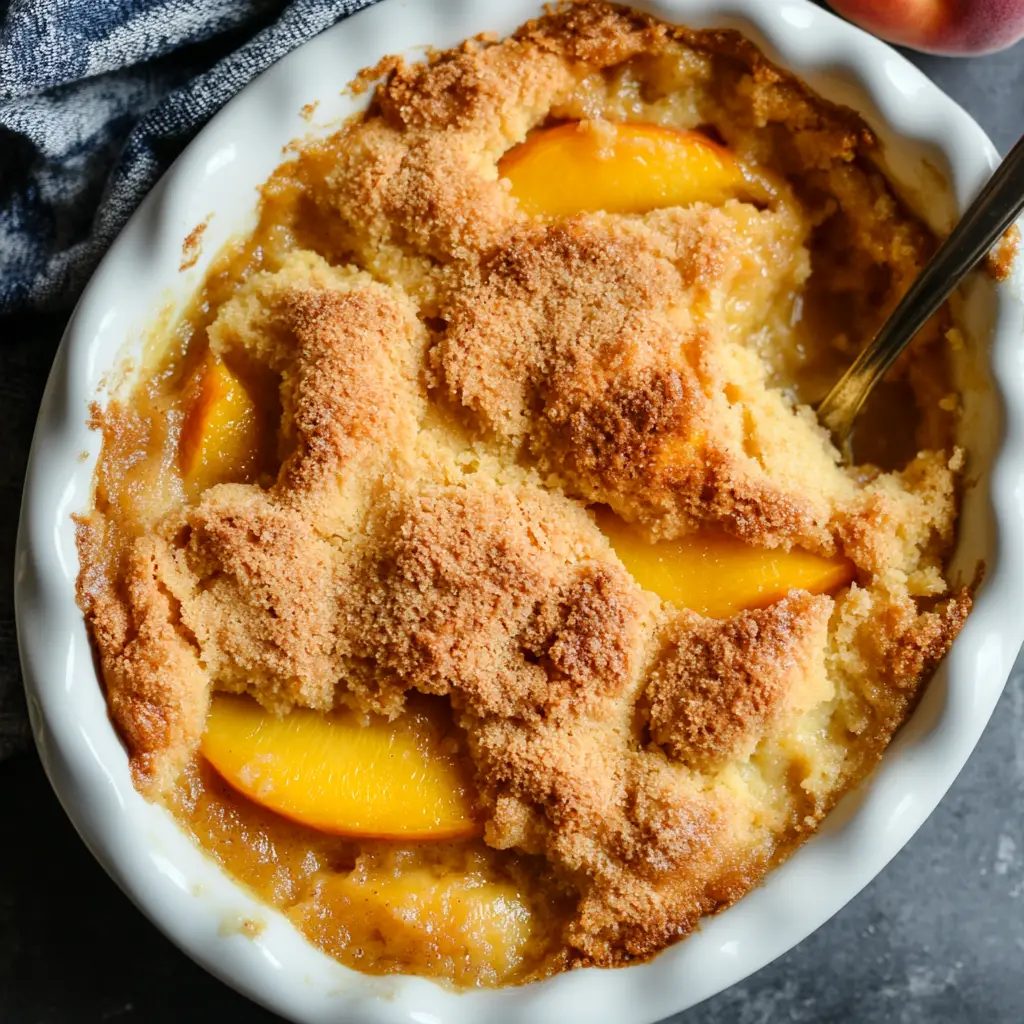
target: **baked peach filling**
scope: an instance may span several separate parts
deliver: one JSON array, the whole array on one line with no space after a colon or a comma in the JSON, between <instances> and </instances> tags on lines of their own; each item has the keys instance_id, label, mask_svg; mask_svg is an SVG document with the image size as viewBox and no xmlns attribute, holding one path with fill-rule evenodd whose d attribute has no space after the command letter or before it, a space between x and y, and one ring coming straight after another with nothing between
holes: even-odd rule
<instances>
[{"instance_id":1,"label":"baked peach filling","mask_svg":"<svg viewBox=\"0 0 1024 1024\"><path fill-rule=\"evenodd\" d=\"M819 594L833 593L855 578L855 565L843 556L826 557L796 548L785 550L756 548L722 532L701 532L673 540L652 542L610 515L604 514L597 519L625 567L639 584L665 601L708 617L726 619L744 610L765 607L778 602L794 589Z\"/></svg>"},{"instance_id":2,"label":"baked peach filling","mask_svg":"<svg viewBox=\"0 0 1024 1024\"><path fill-rule=\"evenodd\" d=\"M258 463L259 446L257 432L258 418L254 401L243 381L214 356L208 354L186 383L182 397L183 412L178 451L178 465L182 478L190 488L200 492L217 483L250 479Z\"/></svg>"},{"instance_id":3,"label":"baked peach filling","mask_svg":"<svg viewBox=\"0 0 1024 1024\"><path fill-rule=\"evenodd\" d=\"M575 122L538 130L503 156L497 168L523 209L532 214L549 217L564 217L586 212L640 214L661 208L684 206L699 202L715 205L760 191L729 151L698 132L679 130L655 124L598 122Z\"/></svg>"},{"instance_id":4,"label":"baked peach filling","mask_svg":"<svg viewBox=\"0 0 1024 1024\"><path fill-rule=\"evenodd\" d=\"M178 457L181 474L187 488L194 493L199 493L214 484L231 480L246 480L252 478L259 462L258 418L254 402L243 382L215 357L208 356L187 383L184 397L185 413L181 428Z\"/></svg>"},{"instance_id":5,"label":"baked peach filling","mask_svg":"<svg viewBox=\"0 0 1024 1024\"><path fill-rule=\"evenodd\" d=\"M474 819L471 781L460 761L458 742L446 736L451 724L433 707L411 709L393 722L379 718L366 721L347 709L324 714L296 708L283 717L272 715L248 698L220 694L212 701L200 752L232 786L256 803L313 828L346 836L402 840L450 840L479 834L482 828Z\"/></svg>"},{"instance_id":6,"label":"baked peach filling","mask_svg":"<svg viewBox=\"0 0 1024 1024\"><path fill-rule=\"evenodd\" d=\"M618 966L655 954L755 886L872 767L966 615L971 598L943 575L956 515L955 409L944 353L947 312L928 325L894 375L905 417L867 419L860 465L845 467L808 410L911 282L935 241L871 163L875 140L856 114L820 100L734 33L697 33L601 3L565 5L500 42L473 41L418 65L384 61L369 109L326 140L303 143L262 189L257 229L216 258L194 300L134 389L105 410L94 509L81 521L79 593L137 784L231 873L341 963L372 973L418 973L458 986L519 984L579 965Z\"/></svg>"}]
</instances>

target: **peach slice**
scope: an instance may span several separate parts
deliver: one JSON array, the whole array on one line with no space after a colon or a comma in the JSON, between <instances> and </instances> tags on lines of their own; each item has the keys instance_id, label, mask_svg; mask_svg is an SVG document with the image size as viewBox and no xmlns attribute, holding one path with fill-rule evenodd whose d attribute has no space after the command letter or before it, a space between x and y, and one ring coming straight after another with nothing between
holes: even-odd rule
<instances>
[{"instance_id":1,"label":"peach slice","mask_svg":"<svg viewBox=\"0 0 1024 1024\"><path fill-rule=\"evenodd\" d=\"M375 717L367 722L351 711L340 710L324 714L298 708L279 718L249 698L219 694L213 699L202 742L202 754L229 783L257 803L293 820L325 832L356 837L413 840L445 840L478 835L482 828L474 819L474 792L464 767L446 734L441 712L425 703L412 706L394 722Z\"/></svg>"},{"instance_id":2,"label":"peach slice","mask_svg":"<svg viewBox=\"0 0 1024 1024\"><path fill-rule=\"evenodd\" d=\"M231 481L249 481L254 477L258 459L258 421L256 407L245 385L220 359L208 355L189 381L184 392L185 415L182 423L178 449L179 467L188 487L196 492L217 483Z\"/></svg>"},{"instance_id":3,"label":"peach slice","mask_svg":"<svg viewBox=\"0 0 1024 1024\"><path fill-rule=\"evenodd\" d=\"M830 592L852 581L855 575L854 564L844 557L827 558L801 549L782 550L757 548L721 532L701 532L675 540L649 543L626 524L608 512L599 516L600 525L624 565L641 587L654 593L664 600L714 618L727 618L743 610L767 606L781 599L793 588L817 594Z\"/></svg>"},{"instance_id":4,"label":"peach slice","mask_svg":"<svg viewBox=\"0 0 1024 1024\"><path fill-rule=\"evenodd\" d=\"M643 213L657 208L688 205L700 201L718 205L751 190L741 168L729 151L697 131L685 131L652 124L581 122L536 130L501 158L498 173L511 182L511 192L526 212L538 216L554 218L601 210L611 213Z\"/></svg>"}]
</instances>

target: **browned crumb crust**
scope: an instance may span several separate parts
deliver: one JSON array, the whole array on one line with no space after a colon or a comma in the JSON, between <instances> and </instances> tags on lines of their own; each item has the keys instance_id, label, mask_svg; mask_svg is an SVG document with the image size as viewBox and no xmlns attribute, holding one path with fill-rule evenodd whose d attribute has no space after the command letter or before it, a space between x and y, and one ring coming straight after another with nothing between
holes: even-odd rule
<instances>
[{"instance_id":1,"label":"browned crumb crust","mask_svg":"<svg viewBox=\"0 0 1024 1024\"><path fill-rule=\"evenodd\" d=\"M344 147L301 154L310 199L329 225L333 255L369 268L382 283L306 260L260 279L217 324L216 345L249 347L281 377L281 470L271 486L221 484L134 539L119 570L108 569L116 515L96 513L81 527L79 595L100 655L112 714L128 745L138 786L155 794L171 785L199 741L212 689L249 693L273 711L346 705L397 716L410 690L448 696L470 743L488 844L543 855L578 901L564 937L580 963L617 964L653 953L750 889L794 839L793 813L765 826L740 792L752 751L766 752L801 714L834 706L847 724L839 748L863 734L891 734L923 676L948 647L970 605L966 594L924 613L907 591L937 599L944 589L938 566L952 535L954 466L946 453L925 454L906 471L854 485L813 423L766 384L706 311L729 300L723 282L754 258L743 248L751 230L790 240L770 257L796 288L808 271L789 256L804 243L787 212L785 185L773 209L689 210L633 221L592 216L545 228L529 223L497 179L479 168L545 116L585 75L678 44L728 58L736 76L716 99L739 127L731 144L829 198L813 216L858 233L851 260L876 261L886 282L878 309L893 301L928 247L918 224L897 215L879 178L854 169L874 140L856 116L818 100L734 33L691 34L602 3L563 7L495 46L476 40L416 67L390 61L368 117L347 128ZM655 535L676 536L709 522L763 546L845 547L860 569L860 584L839 600L796 592L771 607L718 622L664 606L636 585L578 502L602 501ZM433 400L496 460L531 470L485 471L426 448L425 411ZM832 768L787 779L820 815L850 779L842 756ZM847 658L825 670L831 623L849 639ZM872 694L859 690L866 668L881 667ZM857 218L869 206L884 223Z\"/></svg>"},{"instance_id":2,"label":"browned crumb crust","mask_svg":"<svg viewBox=\"0 0 1024 1024\"><path fill-rule=\"evenodd\" d=\"M931 671L946 653L965 622L972 605L971 593L968 588L961 588L940 609L921 613L912 602L901 602L890 607L882 617L865 628L864 641L872 656L872 662L881 666L881 682L898 691L914 690L922 675Z\"/></svg>"},{"instance_id":3,"label":"browned crumb crust","mask_svg":"<svg viewBox=\"0 0 1024 1024\"><path fill-rule=\"evenodd\" d=\"M707 352L712 342L701 329L681 330L672 317L688 282L706 272L704 245L714 233L713 214L684 239L695 247L676 252L674 261L653 254L638 240L613 238L582 223L514 236L479 268L481 282L468 281L445 313L450 325L434 356L453 400L476 413L485 428L513 441L526 440L540 464L552 464L587 500L605 502L630 519L663 519L672 523L672 532L682 532L702 521L713 521L758 544L799 540L812 546L822 543L827 510L773 485L757 460L719 441L719 425L729 419L728 398Z\"/></svg>"},{"instance_id":4,"label":"browned crumb crust","mask_svg":"<svg viewBox=\"0 0 1024 1024\"><path fill-rule=\"evenodd\" d=\"M832 599L796 592L763 610L748 611L724 623L684 612L673 639L652 672L646 693L651 735L674 758L702 769L750 754L769 726L779 726L790 715L821 699L822 693L801 693L810 683L824 681L824 665L813 665L822 658Z\"/></svg>"}]
</instances>

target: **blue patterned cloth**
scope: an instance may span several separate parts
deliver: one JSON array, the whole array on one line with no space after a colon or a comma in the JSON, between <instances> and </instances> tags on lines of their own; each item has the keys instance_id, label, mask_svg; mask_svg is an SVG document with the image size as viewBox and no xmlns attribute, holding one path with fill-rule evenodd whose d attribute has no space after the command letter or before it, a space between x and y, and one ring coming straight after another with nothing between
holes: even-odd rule
<instances>
[{"instance_id":1,"label":"blue patterned cloth","mask_svg":"<svg viewBox=\"0 0 1024 1024\"><path fill-rule=\"evenodd\" d=\"M0 315L29 307L58 309L72 305L96 263L143 197L195 133L242 87L284 54L334 23L375 0L121 0L0 0Z\"/></svg>"}]
</instances>

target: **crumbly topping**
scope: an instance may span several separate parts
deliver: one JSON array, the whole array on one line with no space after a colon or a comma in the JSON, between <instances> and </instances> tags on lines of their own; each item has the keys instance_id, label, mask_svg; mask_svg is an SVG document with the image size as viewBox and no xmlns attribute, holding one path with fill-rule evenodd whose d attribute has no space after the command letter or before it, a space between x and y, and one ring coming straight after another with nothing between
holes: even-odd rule
<instances>
[{"instance_id":1,"label":"crumbly topping","mask_svg":"<svg viewBox=\"0 0 1024 1024\"><path fill-rule=\"evenodd\" d=\"M832 599L795 591L768 608L744 612L723 623L684 611L674 625L673 640L652 672L645 692L652 738L666 749L671 757L697 768L713 768L727 761L749 756L768 730L782 728L793 715L830 696L823 664Z\"/></svg>"},{"instance_id":2,"label":"crumbly topping","mask_svg":"<svg viewBox=\"0 0 1024 1024\"><path fill-rule=\"evenodd\" d=\"M576 557L568 548L573 538L561 523L557 505L531 489L490 491L458 486L415 497L401 513L386 553L373 571L372 618L360 631L375 656L375 678L394 677L402 690L411 685L427 693L452 693L478 716L496 715L530 722L577 713L599 697L620 697L636 672L646 603L630 577L612 563Z\"/></svg>"},{"instance_id":3,"label":"crumbly topping","mask_svg":"<svg viewBox=\"0 0 1024 1024\"><path fill-rule=\"evenodd\" d=\"M706 240L714 235L715 220L699 208L692 212L706 230L684 230L675 241L695 243L695 251L677 251L674 262L656 255L637 237L615 238L581 221L515 236L479 268L480 284L467 283L444 313L449 325L433 356L453 400L477 413L485 428L515 443L525 438L538 462L553 467L589 500L607 503L629 519L663 519L662 529L673 534L691 531L702 522L718 522L752 542L768 545L797 540L813 546L827 545L824 523L830 510L805 489L785 491L776 486L761 464L733 440L744 409L729 400L722 367L714 355L719 343L708 323L694 324L684 280L709 276Z\"/></svg>"},{"instance_id":4,"label":"crumbly topping","mask_svg":"<svg viewBox=\"0 0 1024 1024\"><path fill-rule=\"evenodd\" d=\"M959 455L937 447L898 472L844 468L811 414L785 387L824 350L863 340L919 268L932 242L867 162L875 140L855 115L820 101L732 32L692 33L601 3L563 6L502 42L476 40L414 66L388 61L368 114L331 140L305 147L293 169L307 219L283 233L320 249L278 252L220 303L206 333L214 352L256 362L280 382L280 470L260 483L215 485L191 504L169 499L150 525L130 532L115 500L105 500L81 527L79 595L101 658L111 712L127 743L138 785L151 795L167 791L197 746L212 690L249 693L273 712L343 705L395 717L412 691L446 696L467 736L489 845L543 856L576 903L563 937L579 963L617 964L655 952L746 892L864 770L902 719L921 680L949 646L970 606L965 592L947 599L941 564L952 540ZM612 116L627 86L646 118L713 129L774 182L762 201L536 223L521 212L497 172L500 155L548 118ZM718 621L665 605L634 582L585 507L600 501L652 538L678 537L710 523L757 545L843 552L857 564L858 583L834 599L797 592L770 606ZM801 308L843 326L830 337L792 342ZM920 370L906 370L911 388L932 387Z\"/></svg>"}]
</instances>

